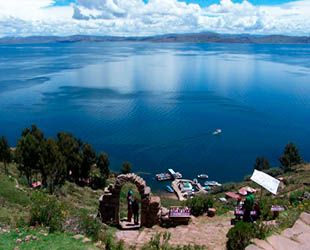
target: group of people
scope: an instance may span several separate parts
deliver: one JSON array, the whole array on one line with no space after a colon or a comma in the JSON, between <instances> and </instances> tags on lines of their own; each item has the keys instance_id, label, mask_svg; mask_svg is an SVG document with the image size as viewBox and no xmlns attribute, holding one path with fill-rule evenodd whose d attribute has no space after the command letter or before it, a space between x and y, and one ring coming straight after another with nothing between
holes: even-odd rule
<instances>
[{"instance_id":1,"label":"group of people","mask_svg":"<svg viewBox=\"0 0 310 250\"><path fill-rule=\"evenodd\" d=\"M127 210L128 208L127 217L127 221L130 222L132 221L132 215L134 219L134 224L137 225L139 224L139 201L137 197L133 197L133 192L130 190L129 189L127 196Z\"/></svg>"}]
</instances>

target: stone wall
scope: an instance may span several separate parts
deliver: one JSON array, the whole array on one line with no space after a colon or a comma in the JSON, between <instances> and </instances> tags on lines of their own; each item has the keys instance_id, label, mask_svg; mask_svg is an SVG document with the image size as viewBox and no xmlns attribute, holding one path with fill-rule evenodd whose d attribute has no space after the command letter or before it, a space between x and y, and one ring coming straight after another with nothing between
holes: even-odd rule
<instances>
[{"instance_id":1,"label":"stone wall","mask_svg":"<svg viewBox=\"0 0 310 250\"><path fill-rule=\"evenodd\" d=\"M118 175L115 184L105 188L103 195L99 198L99 212L103 223L114 225L119 225L120 218L119 217L119 209L120 203L119 198L122 186L128 182L135 184L140 194L141 198L141 226L150 227L159 223L160 198L157 196L152 196L150 187L147 186L145 181L142 178L135 174Z\"/></svg>"}]
</instances>

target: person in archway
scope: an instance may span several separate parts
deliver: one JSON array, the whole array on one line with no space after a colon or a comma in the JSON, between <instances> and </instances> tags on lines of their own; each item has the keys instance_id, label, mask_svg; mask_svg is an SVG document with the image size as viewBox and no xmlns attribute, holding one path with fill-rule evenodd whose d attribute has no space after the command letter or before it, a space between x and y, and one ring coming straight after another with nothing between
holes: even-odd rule
<instances>
[{"instance_id":1,"label":"person in archway","mask_svg":"<svg viewBox=\"0 0 310 250\"><path fill-rule=\"evenodd\" d=\"M135 225L138 225L139 223L139 202L137 197L136 196L132 204L132 209L134 217L134 221Z\"/></svg>"},{"instance_id":2,"label":"person in archway","mask_svg":"<svg viewBox=\"0 0 310 250\"><path fill-rule=\"evenodd\" d=\"M127 221L130 222L131 222L132 218L133 210L132 211L133 199L133 192L130 190L129 189L127 196Z\"/></svg>"}]
</instances>

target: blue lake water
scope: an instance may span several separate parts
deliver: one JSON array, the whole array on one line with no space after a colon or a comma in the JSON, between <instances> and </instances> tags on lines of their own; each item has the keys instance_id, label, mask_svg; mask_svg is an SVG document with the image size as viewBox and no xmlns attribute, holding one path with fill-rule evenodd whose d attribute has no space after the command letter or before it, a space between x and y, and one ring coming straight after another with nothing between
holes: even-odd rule
<instances>
[{"instance_id":1,"label":"blue lake water","mask_svg":"<svg viewBox=\"0 0 310 250\"><path fill-rule=\"evenodd\" d=\"M154 185L154 174L170 168L181 171L185 177L194 178L197 174L207 172L212 180L231 181L242 179L244 175L250 174L256 157L261 155L267 157L273 165L278 166L278 159L287 143L291 141L297 145L304 159L310 161L310 45L239 45L217 44L166 44L144 43L65 43L63 44L29 45L0 45L0 133L7 136L11 144L15 145L22 129L34 123L44 130L46 136L55 136L58 131L67 131L91 143L99 151L105 151L110 155L112 168L118 171L122 162L127 160L133 163L135 171L144 173L144 177ZM220 127L224 132L219 136L213 136L211 132Z\"/></svg>"}]
</instances>

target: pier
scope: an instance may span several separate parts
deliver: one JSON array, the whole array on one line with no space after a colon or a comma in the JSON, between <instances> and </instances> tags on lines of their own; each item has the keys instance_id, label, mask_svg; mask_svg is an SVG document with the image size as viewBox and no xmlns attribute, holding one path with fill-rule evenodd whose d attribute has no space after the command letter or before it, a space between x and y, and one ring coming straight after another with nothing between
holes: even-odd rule
<instances>
[{"instance_id":1,"label":"pier","mask_svg":"<svg viewBox=\"0 0 310 250\"><path fill-rule=\"evenodd\" d=\"M196 193L201 193L206 194L207 192L207 191L203 189L202 185L199 183L195 183L194 181L186 179L177 179L173 181L171 185L177 196L180 201L185 201L191 195L198 194ZM180 186L186 184L184 183L189 183L198 191L182 191L182 188L181 190Z\"/></svg>"}]
</instances>

